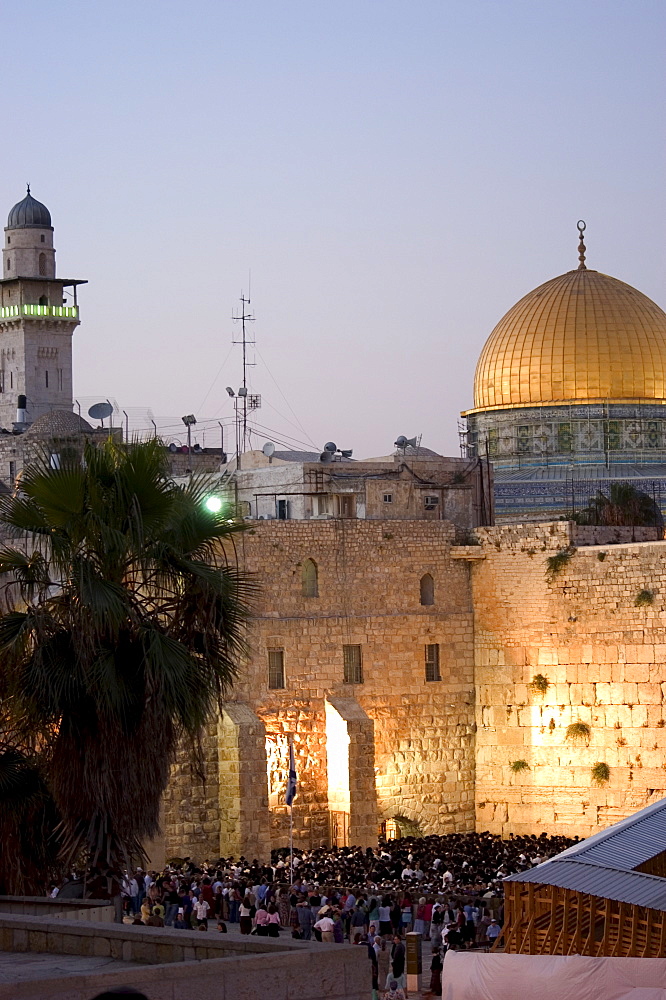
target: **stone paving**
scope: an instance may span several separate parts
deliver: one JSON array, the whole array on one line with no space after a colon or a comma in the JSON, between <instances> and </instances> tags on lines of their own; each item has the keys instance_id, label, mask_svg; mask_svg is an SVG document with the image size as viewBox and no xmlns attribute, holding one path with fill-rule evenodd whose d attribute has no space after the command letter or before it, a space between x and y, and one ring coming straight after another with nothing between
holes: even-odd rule
<instances>
[{"instance_id":1,"label":"stone paving","mask_svg":"<svg viewBox=\"0 0 666 1000\"><path fill-rule=\"evenodd\" d=\"M72 955L56 955L44 953L28 953L0 952L0 985L5 984L107 971L127 969L129 974L134 968L144 968L140 964L100 957L88 957Z\"/></svg>"}]
</instances>

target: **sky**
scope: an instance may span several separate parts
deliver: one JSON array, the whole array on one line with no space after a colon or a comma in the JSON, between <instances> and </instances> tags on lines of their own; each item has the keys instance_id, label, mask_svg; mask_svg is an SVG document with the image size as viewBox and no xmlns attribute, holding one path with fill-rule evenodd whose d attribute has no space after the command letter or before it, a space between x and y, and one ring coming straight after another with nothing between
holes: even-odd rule
<instances>
[{"instance_id":1,"label":"sky","mask_svg":"<svg viewBox=\"0 0 666 1000\"><path fill-rule=\"evenodd\" d=\"M664 161L666 4L661 0L195 0L36 1L1 6L4 153L0 159L1 212L23 197L26 181L52 213L59 275L89 279L79 291L82 324L75 333L74 386L83 414L96 399L116 400L135 430L150 429L151 415L164 439L186 441L181 416L194 413L199 443L218 446L221 420L229 443L235 411L224 387L242 384L239 330L230 317L250 289L253 316L250 388L263 397L251 442L320 448L330 439L359 458L389 454L398 435L422 435L423 444L445 454L459 454L458 414L472 405L474 367L484 342L503 314L533 286L577 266L577 219L585 219L589 266L623 279L666 307Z\"/></svg>"}]
</instances>

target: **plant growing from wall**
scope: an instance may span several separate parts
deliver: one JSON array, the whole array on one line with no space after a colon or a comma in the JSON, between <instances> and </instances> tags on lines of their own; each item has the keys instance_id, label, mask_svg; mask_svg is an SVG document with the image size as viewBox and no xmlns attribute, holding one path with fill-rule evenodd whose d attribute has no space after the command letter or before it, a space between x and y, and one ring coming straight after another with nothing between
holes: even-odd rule
<instances>
[{"instance_id":1,"label":"plant growing from wall","mask_svg":"<svg viewBox=\"0 0 666 1000\"><path fill-rule=\"evenodd\" d=\"M528 762L522 759L513 761L509 764L510 768L514 773L518 773L525 770L530 769Z\"/></svg>"},{"instance_id":2,"label":"plant growing from wall","mask_svg":"<svg viewBox=\"0 0 666 1000\"><path fill-rule=\"evenodd\" d=\"M553 556L548 557L547 562L546 575L547 579L551 580L561 572L569 562L574 552L570 548L566 548L559 551Z\"/></svg>"},{"instance_id":3,"label":"plant growing from wall","mask_svg":"<svg viewBox=\"0 0 666 1000\"><path fill-rule=\"evenodd\" d=\"M601 785L609 781L610 777L610 766L604 762L597 762L591 769L592 779L597 785Z\"/></svg>"},{"instance_id":4,"label":"plant growing from wall","mask_svg":"<svg viewBox=\"0 0 666 1000\"><path fill-rule=\"evenodd\" d=\"M654 595L652 591L648 589L642 589L637 595L634 602L637 607L651 606L654 602Z\"/></svg>"},{"instance_id":5,"label":"plant growing from wall","mask_svg":"<svg viewBox=\"0 0 666 1000\"><path fill-rule=\"evenodd\" d=\"M597 555L597 559L601 562L603 562L608 554L604 551L600 551Z\"/></svg>"},{"instance_id":6,"label":"plant growing from wall","mask_svg":"<svg viewBox=\"0 0 666 1000\"><path fill-rule=\"evenodd\" d=\"M575 742L589 741L591 733L591 727L586 723L578 721L567 726L566 735L566 739Z\"/></svg>"},{"instance_id":7,"label":"plant growing from wall","mask_svg":"<svg viewBox=\"0 0 666 1000\"><path fill-rule=\"evenodd\" d=\"M550 685L550 683L547 676L539 673L533 676L532 682L529 685L533 692L543 695L546 693Z\"/></svg>"}]
</instances>

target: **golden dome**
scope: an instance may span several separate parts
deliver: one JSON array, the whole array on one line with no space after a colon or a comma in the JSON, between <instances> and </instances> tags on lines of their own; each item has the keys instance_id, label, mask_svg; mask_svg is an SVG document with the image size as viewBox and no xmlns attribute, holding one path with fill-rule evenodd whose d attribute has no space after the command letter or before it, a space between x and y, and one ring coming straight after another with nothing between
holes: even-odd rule
<instances>
[{"instance_id":1,"label":"golden dome","mask_svg":"<svg viewBox=\"0 0 666 1000\"><path fill-rule=\"evenodd\" d=\"M559 276L543 284L526 295L501 319L486 342L476 367L474 387L474 409L524 407L575 402L645 400L666 402L666 313L649 298L631 286L599 272L582 268Z\"/></svg>"}]
</instances>

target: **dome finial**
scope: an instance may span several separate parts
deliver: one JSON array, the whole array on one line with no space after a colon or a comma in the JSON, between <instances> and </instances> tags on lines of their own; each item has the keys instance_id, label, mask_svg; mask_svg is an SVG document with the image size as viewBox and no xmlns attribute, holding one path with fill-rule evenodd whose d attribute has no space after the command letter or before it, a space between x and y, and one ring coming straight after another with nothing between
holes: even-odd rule
<instances>
[{"instance_id":1,"label":"dome finial","mask_svg":"<svg viewBox=\"0 0 666 1000\"><path fill-rule=\"evenodd\" d=\"M586 228L586 222L580 219L577 224L579 235L579 244L578 248L579 254L579 262L578 270L586 270L585 255L586 247L584 243L583 235Z\"/></svg>"},{"instance_id":2,"label":"dome finial","mask_svg":"<svg viewBox=\"0 0 666 1000\"><path fill-rule=\"evenodd\" d=\"M29 197L30 193L30 184L31 183L27 182L27 194Z\"/></svg>"}]
</instances>

